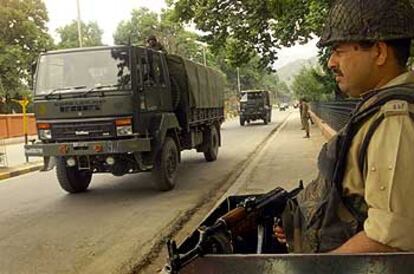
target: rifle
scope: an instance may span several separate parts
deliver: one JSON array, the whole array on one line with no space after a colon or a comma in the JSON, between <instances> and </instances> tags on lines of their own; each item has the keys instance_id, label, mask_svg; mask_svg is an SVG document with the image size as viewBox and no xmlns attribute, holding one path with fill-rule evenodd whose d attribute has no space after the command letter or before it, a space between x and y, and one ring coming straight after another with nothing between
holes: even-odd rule
<instances>
[{"instance_id":1,"label":"rifle","mask_svg":"<svg viewBox=\"0 0 414 274\"><path fill-rule=\"evenodd\" d=\"M295 197L303 188L303 182L300 181L299 186L290 192L278 187L258 197L252 196L246 198L234 208L216 220L214 224L210 226L202 226L198 228L199 235L199 239L194 248L184 254L180 254L177 248L176 242L172 240L168 240L167 245L169 258L168 263L165 269L169 274L178 274L181 269L197 258L210 253L232 253L232 239L250 234L254 231L258 231L257 254L262 252L264 224L274 220L275 217L279 217L282 213L288 200Z\"/></svg>"}]
</instances>

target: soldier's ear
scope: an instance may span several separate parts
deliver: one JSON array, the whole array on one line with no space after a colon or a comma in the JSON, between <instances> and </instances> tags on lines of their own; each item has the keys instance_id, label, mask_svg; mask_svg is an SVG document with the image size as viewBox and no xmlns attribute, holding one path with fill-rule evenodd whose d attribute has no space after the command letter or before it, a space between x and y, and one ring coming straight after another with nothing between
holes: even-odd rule
<instances>
[{"instance_id":1,"label":"soldier's ear","mask_svg":"<svg viewBox=\"0 0 414 274\"><path fill-rule=\"evenodd\" d=\"M374 49L375 47L376 55L376 64L379 66L383 66L388 60L390 56L390 52L389 52L391 49L386 43L381 41L376 43Z\"/></svg>"}]
</instances>

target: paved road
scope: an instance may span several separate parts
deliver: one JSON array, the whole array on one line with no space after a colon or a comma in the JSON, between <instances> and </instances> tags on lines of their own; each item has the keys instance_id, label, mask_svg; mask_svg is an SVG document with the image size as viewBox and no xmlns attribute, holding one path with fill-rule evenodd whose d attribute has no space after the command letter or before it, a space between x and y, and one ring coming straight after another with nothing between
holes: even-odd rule
<instances>
[{"instance_id":1,"label":"paved road","mask_svg":"<svg viewBox=\"0 0 414 274\"><path fill-rule=\"evenodd\" d=\"M311 126L311 139L303 138L305 132L300 130L301 126L299 114L297 113L290 116L283 124L259 149L243 168L242 172L227 191L223 194L221 198L217 199L218 203L212 203L208 204L199 210L193 216L172 238L179 244L198 227L200 223L209 213L211 209L216 207L220 203L228 196L246 194L263 193L271 190L278 186L289 190L298 186L298 180L302 179L306 185L317 176L317 156L322 145L326 140L322 135L319 129L316 125ZM165 246L160 249L157 257L152 259L150 264L141 270L139 274L151 274L158 273L166 263L167 253Z\"/></svg>"},{"instance_id":2,"label":"paved road","mask_svg":"<svg viewBox=\"0 0 414 274\"><path fill-rule=\"evenodd\" d=\"M191 151L183 153L176 189L166 193L157 192L152 186L150 174L140 174L121 177L114 177L110 175L98 175L94 177L89 192L76 195L68 195L59 188L54 172L42 173L38 172L2 181L0 187L0 273L125 273L130 271L131 267L144 257L159 239L170 231L197 207L216 194L218 188L228 180L252 154L260 143L288 116L289 112L275 112L272 123L265 126L258 122L241 128L236 120L231 120L225 123L222 130L223 144L217 162L206 163L202 155Z\"/></svg>"}]
</instances>

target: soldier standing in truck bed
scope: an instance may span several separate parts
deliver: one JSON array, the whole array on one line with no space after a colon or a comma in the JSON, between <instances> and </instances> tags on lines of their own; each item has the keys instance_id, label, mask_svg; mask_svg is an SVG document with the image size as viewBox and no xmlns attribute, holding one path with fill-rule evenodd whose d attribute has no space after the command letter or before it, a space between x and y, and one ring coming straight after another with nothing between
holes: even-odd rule
<instances>
[{"instance_id":1,"label":"soldier standing in truck bed","mask_svg":"<svg viewBox=\"0 0 414 274\"><path fill-rule=\"evenodd\" d=\"M275 227L276 237L282 242L287 240L289 251L294 252L324 252L345 253L414 251L414 200L414 176L412 147L414 143L414 73L407 70L407 61L410 54L411 40L414 36L414 10L409 0L337 0L332 5L318 46L329 46L331 50L328 66L335 74L340 89L349 96L362 99L347 125L323 147L318 158L319 176L304 189L295 200L289 202L282 217L284 225Z\"/></svg>"},{"instance_id":2,"label":"soldier standing in truck bed","mask_svg":"<svg viewBox=\"0 0 414 274\"><path fill-rule=\"evenodd\" d=\"M158 51L163 51L163 52L167 53L167 51L163 45L158 41L155 35L150 35L147 40L147 46L152 49Z\"/></svg>"}]
</instances>

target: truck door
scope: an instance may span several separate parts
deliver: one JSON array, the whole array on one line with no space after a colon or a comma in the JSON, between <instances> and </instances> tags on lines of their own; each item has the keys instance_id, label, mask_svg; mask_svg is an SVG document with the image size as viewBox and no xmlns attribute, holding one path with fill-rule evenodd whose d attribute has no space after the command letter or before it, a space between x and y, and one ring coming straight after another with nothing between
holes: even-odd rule
<instances>
[{"instance_id":1,"label":"truck door","mask_svg":"<svg viewBox=\"0 0 414 274\"><path fill-rule=\"evenodd\" d=\"M169 84L166 77L167 77L166 72L161 53L151 50L147 50L145 55L141 56L141 61L143 69L143 86L145 97L145 103L147 111L161 111L170 110L169 106L171 105L171 97L169 93Z\"/></svg>"}]
</instances>

